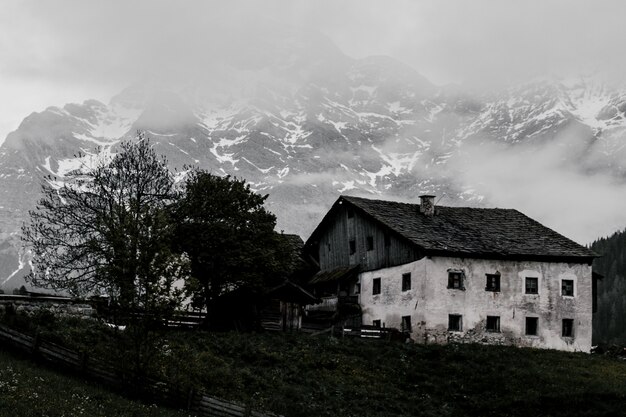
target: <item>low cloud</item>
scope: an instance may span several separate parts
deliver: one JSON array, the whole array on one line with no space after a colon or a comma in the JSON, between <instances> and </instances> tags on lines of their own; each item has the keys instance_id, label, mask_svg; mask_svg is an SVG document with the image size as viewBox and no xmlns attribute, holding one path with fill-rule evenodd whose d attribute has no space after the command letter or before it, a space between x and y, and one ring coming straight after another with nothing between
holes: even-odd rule
<instances>
[{"instance_id":1,"label":"low cloud","mask_svg":"<svg viewBox=\"0 0 626 417\"><path fill-rule=\"evenodd\" d=\"M494 144L485 143L468 147L451 162L457 168L462 182L472 186L485 196L489 205L504 208L514 208L582 244L587 244L598 238L612 234L618 228L626 226L626 185L608 171L602 171L591 174L580 169L583 164L578 158L586 154L580 149L571 149L567 145L581 141L565 134L541 145L518 145L516 150Z\"/></svg>"}]
</instances>

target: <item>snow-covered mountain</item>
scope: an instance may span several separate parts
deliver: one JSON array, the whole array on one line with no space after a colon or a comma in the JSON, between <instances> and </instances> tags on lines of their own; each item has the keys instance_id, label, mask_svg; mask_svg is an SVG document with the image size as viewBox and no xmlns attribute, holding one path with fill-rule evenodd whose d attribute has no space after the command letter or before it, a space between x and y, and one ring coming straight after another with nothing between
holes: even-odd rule
<instances>
[{"instance_id":1,"label":"snow-covered mountain","mask_svg":"<svg viewBox=\"0 0 626 417\"><path fill-rule=\"evenodd\" d=\"M570 80L540 80L499 92L472 94L453 87L438 88L408 66L385 56L351 60L323 38L305 40L289 39L267 45L274 53L212 64L209 76L168 83L151 80L130 86L106 104L93 100L48 109L28 116L0 147L0 285L8 289L19 285L29 265L19 245L19 228L36 201L43 176L50 174L61 180L68 172L100 154L114 152L119 140L134 138L136 130L145 130L160 154L165 154L173 167L196 165L220 174L229 174L248 180L256 191L270 194L269 207L278 217L278 228L306 237L339 193L356 193L414 201L423 192L445 195L447 205L503 204L494 194L490 182L500 175L479 170L508 157L536 159L576 177L607 178L624 185L626 130L626 90L612 87L593 77Z\"/></svg>"}]
</instances>

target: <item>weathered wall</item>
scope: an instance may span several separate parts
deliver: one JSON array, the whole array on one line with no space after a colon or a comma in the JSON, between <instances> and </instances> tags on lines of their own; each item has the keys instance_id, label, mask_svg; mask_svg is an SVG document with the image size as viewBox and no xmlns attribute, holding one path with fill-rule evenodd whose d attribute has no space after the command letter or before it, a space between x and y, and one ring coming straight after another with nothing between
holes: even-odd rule
<instances>
[{"instance_id":1,"label":"weathered wall","mask_svg":"<svg viewBox=\"0 0 626 417\"><path fill-rule=\"evenodd\" d=\"M432 343L445 343L452 341L510 344L574 351L589 351L591 347L592 292L591 266L584 264L484 260L438 257L431 257L395 267L366 272L360 274L363 323L371 324L373 320L380 320L388 327L401 327L401 316L411 315L412 328L411 338L419 342ZM465 290L448 289L448 269L459 269L465 272ZM500 292L485 291L486 273L494 274L497 270L501 275ZM448 314L462 314L463 329L460 333L448 331ZM539 282L539 295L525 294L525 277L537 277ZM486 316L488 316L500 316L500 333L485 332ZM538 336L525 336L526 317L538 317ZM574 336L570 338L562 337L562 319L574 318ZM574 281L574 297L561 296L561 279L570 279ZM411 272L412 282L411 291L401 292L402 274ZM381 277L381 295L372 295L372 279Z\"/></svg>"}]
</instances>

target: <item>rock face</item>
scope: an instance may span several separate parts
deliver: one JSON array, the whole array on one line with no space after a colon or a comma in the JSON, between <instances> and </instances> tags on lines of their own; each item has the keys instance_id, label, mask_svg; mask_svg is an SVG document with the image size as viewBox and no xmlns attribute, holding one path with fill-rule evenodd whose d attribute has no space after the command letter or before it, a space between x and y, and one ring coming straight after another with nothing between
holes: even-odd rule
<instances>
[{"instance_id":1,"label":"rock face","mask_svg":"<svg viewBox=\"0 0 626 417\"><path fill-rule=\"evenodd\" d=\"M48 109L28 116L0 147L0 285L7 289L20 286L29 263L20 249L19 229L38 197L40 182L49 174L60 180L69 172L104 153L115 152L118 141L133 138L138 129L146 131L160 153L166 155L173 168L195 165L219 174L229 174L248 180L258 192L270 194L269 209L277 215L279 229L306 237L339 193L356 193L414 201L421 192L446 197L445 205L477 205L494 202L487 186L467 175L474 168L468 158L476 154L486 155L487 150L532 157L539 154L560 168L585 175L606 175L620 183L624 180L626 90L611 89L594 78L574 81L539 81L490 94L472 94L435 86L411 68L387 57L348 58L323 38L301 41L289 39L272 44L273 55L215 64L209 76L172 85L148 81L125 89L107 104L92 100ZM314 43L316 53L308 53Z\"/></svg>"}]
</instances>

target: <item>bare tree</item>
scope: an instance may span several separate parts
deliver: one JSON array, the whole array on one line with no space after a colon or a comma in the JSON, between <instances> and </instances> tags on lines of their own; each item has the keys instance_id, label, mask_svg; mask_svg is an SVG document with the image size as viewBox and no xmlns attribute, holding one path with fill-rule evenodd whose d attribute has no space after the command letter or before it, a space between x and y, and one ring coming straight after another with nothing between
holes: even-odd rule
<instances>
[{"instance_id":1,"label":"bare tree","mask_svg":"<svg viewBox=\"0 0 626 417\"><path fill-rule=\"evenodd\" d=\"M23 225L23 239L32 252L33 269L27 280L37 287L68 291L74 295L105 292L116 300L121 307L130 311L140 310L147 314L159 316L166 310L172 310L179 298L173 288L174 281L185 273L184 262L170 250L173 233L168 207L177 197L172 176L164 159L156 155L148 139L140 132L136 140L121 143L121 151L107 161L101 161L92 169L84 168L71 173L61 186L50 177L43 184L43 197L30 213L30 223Z\"/></svg>"}]
</instances>

